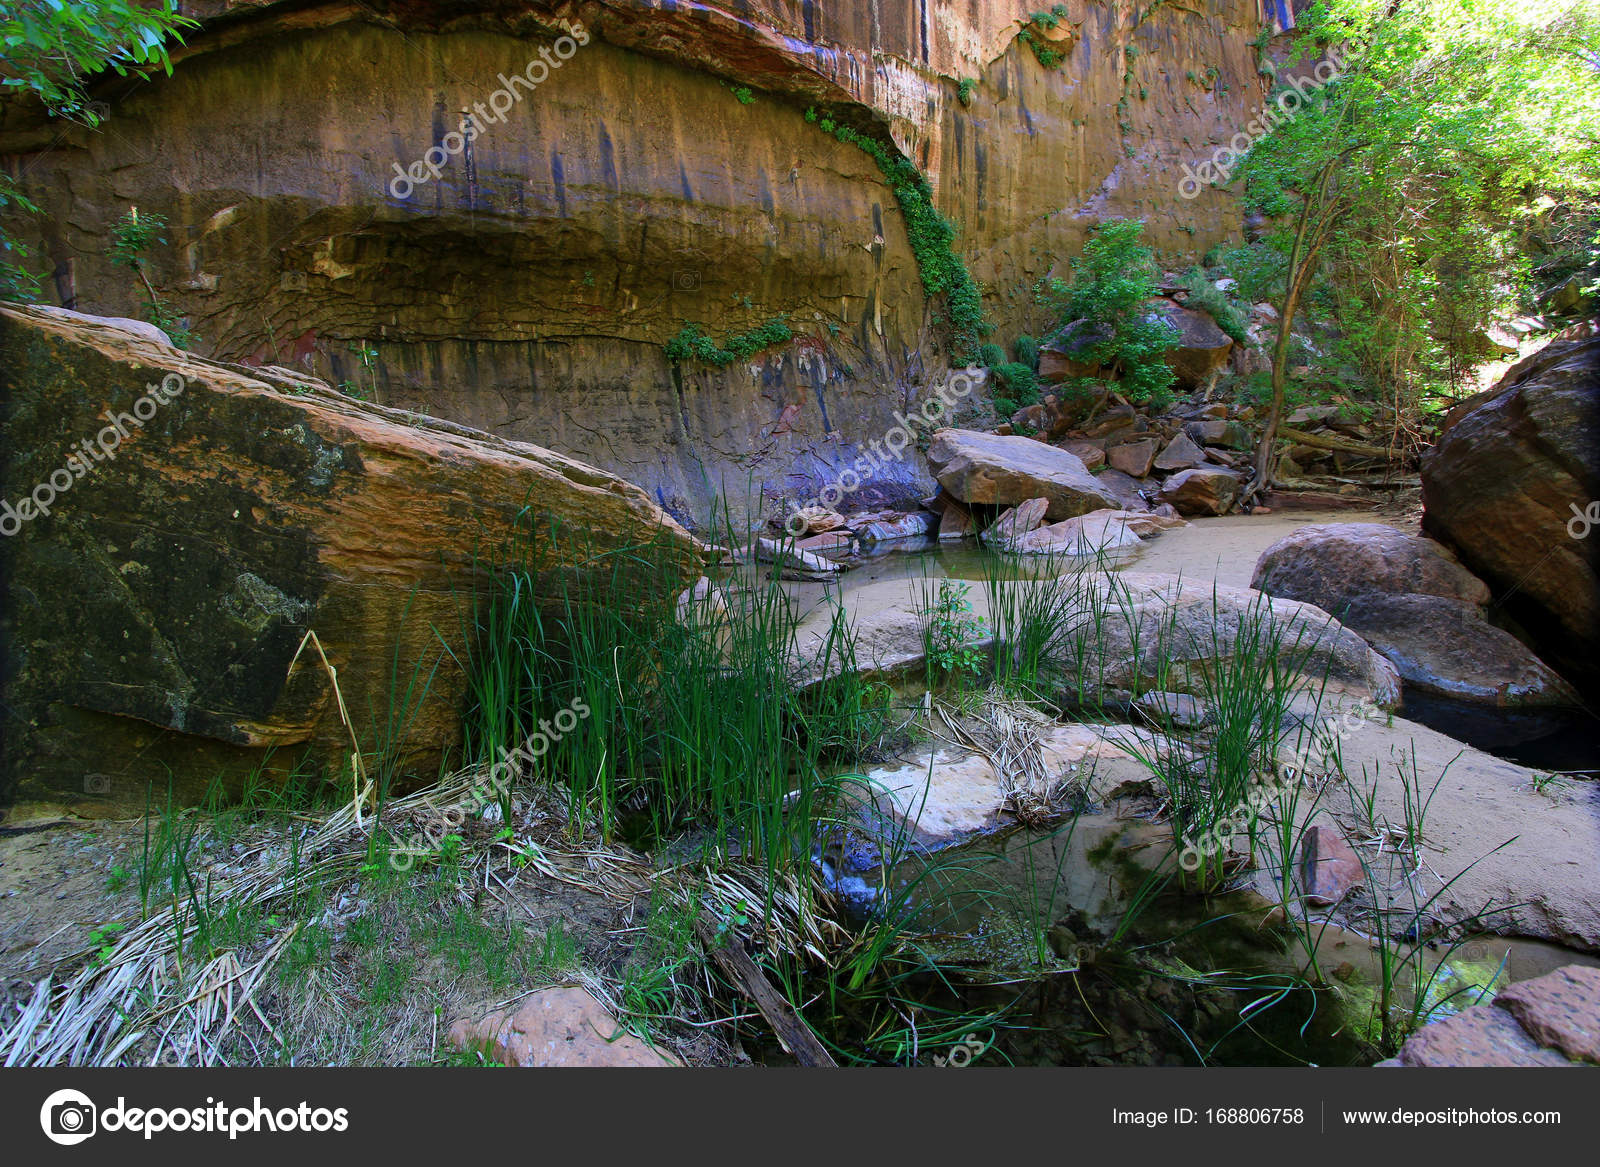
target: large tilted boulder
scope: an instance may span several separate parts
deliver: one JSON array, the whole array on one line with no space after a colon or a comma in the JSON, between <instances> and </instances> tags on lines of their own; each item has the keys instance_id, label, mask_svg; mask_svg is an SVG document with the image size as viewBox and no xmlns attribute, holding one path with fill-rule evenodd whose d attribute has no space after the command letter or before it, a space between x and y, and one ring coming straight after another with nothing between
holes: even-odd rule
<instances>
[{"instance_id":1,"label":"large tilted boulder","mask_svg":"<svg viewBox=\"0 0 1600 1167\"><path fill-rule=\"evenodd\" d=\"M66 802L89 814L144 810L147 784L163 799L170 774L178 800L196 800L214 777L237 780L270 755L273 769L307 764L337 778L353 749L337 712L341 695L364 752L400 724L399 750L424 770L459 739L464 681L442 646L461 654L463 622L470 626L475 562L506 542L520 511L551 517L584 534L542 554L541 566L553 568L595 550L654 540L638 583L676 593L698 576L699 546L641 490L602 471L541 448L351 400L318 381L275 369L246 370L205 360L117 327L20 307L0 307L0 435L4 452L0 561L6 728L0 796ZM307 631L314 631L337 672L338 695L315 650L308 646L290 679L289 665Z\"/></svg>"},{"instance_id":2,"label":"large tilted boulder","mask_svg":"<svg viewBox=\"0 0 1600 1167\"><path fill-rule=\"evenodd\" d=\"M1569 686L1515 637L1484 619L1490 590L1437 542L1380 523L1305 525L1275 543L1258 560L1251 584L1261 591L1317 605L1360 634L1394 664L1405 682L1427 693L1475 703L1510 706L1576 704L1577 697Z\"/></svg>"},{"instance_id":3,"label":"large tilted boulder","mask_svg":"<svg viewBox=\"0 0 1600 1167\"><path fill-rule=\"evenodd\" d=\"M1355 598L1336 613L1345 626L1357 632L1392 663L1407 684L1432 695L1481 704L1512 707L1578 705L1578 697L1571 687L1512 634L1487 622L1477 607L1437 595L1375 593Z\"/></svg>"},{"instance_id":4,"label":"large tilted boulder","mask_svg":"<svg viewBox=\"0 0 1600 1167\"><path fill-rule=\"evenodd\" d=\"M1593 530L1591 503L1600 497L1600 336L1591 331L1555 341L1506 372L1493 396L1461 416L1422 457L1423 530L1455 549L1464 565L1489 585L1502 609L1526 632L1542 657L1585 688L1600 684L1600 530Z\"/></svg>"},{"instance_id":5,"label":"large tilted boulder","mask_svg":"<svg viewBox=\"0 0 1600 1167\"><path fill-rule=\"evenodd\" d=\"M1233 342L1207 313L1178 306L1166 300L1152 302L1158 312L1177 329L1178 344L1164 355L1166 362L1176 375L1179 387L1185 390L1204 389L1209 387L1228 364Z\"/></svg>"},{"instance_id":6,"label":"large tilted boulder","mask_svg":"<svg viewBox=\"0 0 1600 1167\"><path fill-rule=\"evenodd\" d=\"M1114 493L1102 486L1076 455L1032 439L948 428L935 433L926 456L931 471L948 493L965 504L1012 506L1040 496L1048 501L1047 519L1053 522L1100 509L1119 509L1121 505Z\"/></svg>"},{"instance_id":7,"label":"large tilted boulder","mask_svg":"<svg viewBox=\"0 0 1600 1167\"><path fill-rule=\"evenodd\" d=\"M1256 564L1251 586L1268 593L1314 604L1336 615L1347 603L1373 593L1411 593L1444 597L1480 606L1489 601L1489 589L1438 542L1380 523L1332 523L1301 526L1268 547Z\"/></svg>"}]
</instances>

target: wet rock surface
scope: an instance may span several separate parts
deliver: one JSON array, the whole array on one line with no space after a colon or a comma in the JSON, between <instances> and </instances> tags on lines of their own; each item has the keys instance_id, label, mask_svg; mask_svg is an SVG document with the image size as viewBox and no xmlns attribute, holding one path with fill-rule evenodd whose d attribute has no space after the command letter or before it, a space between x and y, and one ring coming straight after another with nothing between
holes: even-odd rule
<instances>
[{"instance_id":1,"label":"wet rock surface","mask_svg":"<svg viewBox=\"0 0 1600 1167\"><path fill-rule=\"evenodd\" d=\"M1453 1016L1426 1026L1407 1040L1398 1058L1383 1065L1421 1067L1540 1066L1600 1065L1600 969L1572 965L1534 979L1513 984L1499 994L1493 1003L1473 1006Z\"/></svg>"}]
</instances>

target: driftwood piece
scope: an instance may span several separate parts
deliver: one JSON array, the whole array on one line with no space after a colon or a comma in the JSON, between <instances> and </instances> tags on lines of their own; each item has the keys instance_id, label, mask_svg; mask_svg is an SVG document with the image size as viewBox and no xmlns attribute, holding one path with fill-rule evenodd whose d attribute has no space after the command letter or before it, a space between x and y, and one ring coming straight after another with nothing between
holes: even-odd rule
<instances>
[{"instance_id":1,"label":"driftwood piece","mask_svg":"<svg viewBox=\"0 0 1600 1167\"><path fill-rule=\"evenodd\" d=\"M1346 438L1319 433L1313 433L1281 425L1276 435L1279 440L1320 449L1386 459L1391 459L1394 455L1390 449L1363 443Z\"/></svg>"},{"instance_id":2,"label":"driftwood piece","mask_svg":"<svg viewBox=\"0 0 1600 1167\"><path fill-rule=\"evenodd\" d=\"M742 992L753 1001L784 1047L804 1067L836 1067L836 1063L815 1035L791 1010L788 1003L772 986L762 971L737 941L725 944L719 941L712 927L700 919L695 927L709 955Z\"/></svg>"}]
</instances>

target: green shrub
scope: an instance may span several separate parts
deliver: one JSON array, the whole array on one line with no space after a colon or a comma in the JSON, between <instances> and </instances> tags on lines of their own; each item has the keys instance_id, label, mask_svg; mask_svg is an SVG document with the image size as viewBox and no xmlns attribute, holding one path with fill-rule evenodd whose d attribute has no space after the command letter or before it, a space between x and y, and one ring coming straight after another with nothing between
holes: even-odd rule
<instances>
[{"instance_id":1,"label":"green shrub","mask_svg":"<svg viewBox=\"0 0 1600 1167\"><path fill-rule=\"evenodd\" d=\"M1108 375L1119 377L1121 393L1131 401L1161 404L1168 400L1174 376L1162 356L1177 345L1177 328L1146 303L1159 293L1158 274L1152 250L1142 244L1142 222L1115 219L1101 225L1087 241L1082 255L1073 261L1074 279L1069 283L1053 278L1044 283L1038 298L1052 310L1056 336L1076 321L1087 323L1072 336L1067 349L1075 360L1102 365Z\"/></svg>"},{"instance_id":2,"label":"green shrub","mask_svg":"<svg viewBox=\"0 0 1600 1167\"><path fill-rule=\"evenodd\" d=\"M1029 14L1028 20L1017 37L1025 43L1042 66L1047 69L1056 69L1065 58L1064 54L1036 33L1034 29L1055 29L1062 20L1071 14L1065 5L1057 4L1049 11L1040 11Z\"/></svg>"},{"instance_id":3,"label":"green shrub","mask_svg":"<svg viewBox=\"0 0 1600 1167\"><path fill-rule=\"evenodd\" d=\"M1037 403L1039 396L1035 372L1029 365L1019 362L1009 362L991 366L991 373L995 386L995 396L997 407L1002 395L1014 404L1008 414L1017 408Z\"/></svg>"},{"instance_id":4,"label":"green shrub","mask_svg":"<svg viewBox=\"0 0 1600 1167\"><path fill-rule=\"evenodd\" d=\"M976 86L976 80L969 78L964 78L958 81L957 92L958 99L963 107L970 107Z\"/></svg>"},{"instance_id":5,"label":"green shrub","mask_svg":"<svg viewBox=\"0 0 1600 1167\"><path fill-rule=\"evenodd\" d=\"M1211 316L1221 330L1240 345L1247 345L1249 341L1244 322L1227 298L1199 268L1192 268L1180 281L1181 285L1187 292L1186 306L1199 309Z\"/></svg>"},{"instance_id":6,"label":"green shrub","mask_svg":"<svg viewBox=\"0 0 1600 1167\"><path fill-rule=\"evenodd\" d=\"M1038 368L1039 354L1039 341L1030 335L1023 334L1018 336L1014 345L1016 360L1036 372Z\"/></svg>"},{"instance_id":7,"label":"green shrub","mask_svg":"<svg viewBox=\"0 0 1600 1167\"><path fill-rule=\"evenodd\" d=\"M665 353L670 360L678 363L693 360L721 368L745 359L766 348L788 342L793 335L784 318L775 317L753 330L731 336L720 347L695 324L686 323L665 346Z\"/></svg>"},{"instance_id":8,"label":"green shrub","mask_svg":"<svg viewBox=\"0 0 1600 1167\"><path fill-rule=\"evenodd\" d=\"M979 362L982 366L992 369L997 366L1004 363L1006 359L1004 351L1000 345L992 343L985 343L979 346Z\"/></svg>"}]
</instances>

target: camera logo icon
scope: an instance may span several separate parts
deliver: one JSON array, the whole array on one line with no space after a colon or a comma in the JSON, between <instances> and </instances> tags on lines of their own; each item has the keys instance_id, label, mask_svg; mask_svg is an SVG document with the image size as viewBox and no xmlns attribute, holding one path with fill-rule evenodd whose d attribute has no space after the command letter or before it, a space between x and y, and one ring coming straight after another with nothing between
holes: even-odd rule
<instances>
[{"instance_id":1,"label":"camera logo icon","mask_svg":"<svg viewBox=\"0 0 1600 1167\"><path fill-rule=\"evenodd\" d=\"M701 273L697 270L680 269L673 272L673 288L677 291L694 291L699 290L701 283Z\"/></svg>"},{"instance_id":2,"label":"camera logo icon","mask_svg":"<svg viewBox=\"0 0 1600 1167\"><path fill-rule=\"evenodd\" d=\"M76 1090L63 1089L50 1094L43 1103L40 1113L41 1126L46 1136L56 1144L69 1146L78 1144L94 1135L97 1129L97 1107L86 1095Z\"/></svg>"}]
</instances>

